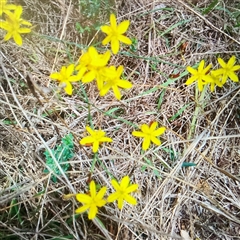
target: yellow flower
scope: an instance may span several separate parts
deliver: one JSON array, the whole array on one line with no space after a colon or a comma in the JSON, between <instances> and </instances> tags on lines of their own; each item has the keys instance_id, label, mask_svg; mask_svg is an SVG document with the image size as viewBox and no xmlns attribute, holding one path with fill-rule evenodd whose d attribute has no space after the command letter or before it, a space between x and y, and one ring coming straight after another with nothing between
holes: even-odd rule
<instances>
[{"instance_id":1,"label":"yellow flower","mask_svg":"<svg viewBox=\"0 0 240 240\"><path fill-rule=\"evenodd\" d=\"M83 203L83 206L75 210L77 211L74 212L78 213L82 213L88 210L89 208L88 217L90 220L95 218L95 217L98 212L98 208L103 206L106 204L106 200L103 199L105 193L107 189L106 187L102 187L97 194L95 182L92 180L90 183L90 193L88 194L81 194L83 193L76 194L76 198L79 202Z\"/></svg>"},{"instance_id":2,"label":"yellow flower","mask_svg":"<svg viewBox=\"0 0 240 240\"><path fill-rule=\"evenodd\" d=\"M101 72L103 68L107 65L111 55L110 51L108 51L103 54L99 54L95 48L96 47L90 46L92 47L89 47L87 52L85 53L80 57L78 67L77 65L76 70L79 70L79 74L83 76L82 78L82 82L85 83L91 82L95 79L97 80L97 84L99 91L102 87L103 83L102 75Z\"/></svg>"},{"instance_id":3,"label":"yellow flower","mask_svg":"<svg viewBox=\"0 0 240 240\"><path fill-rule=\"evenodd\" d=\"M216 76L222 75L222 80L221 78L222 84L225 84L228 78L228 77L234 82L238 82L239 80L237 74L234 72L240 69L240 65L234 65L236 61L236 57L234 56L232 56L226 64L222 58L218 58L218 62L221 66L222 68L212 71Z\"/></svg>"},{"instance_id":4,"label":"yellow flower","mask_svg":"<svg viewBox=\"0 0 240 240\"><path fill-rule=\"evenodd\" d=\"M13 4L7 4L7 0L0 0L0 15L1 17L3 13L9 14L8 13L11 11L9 10L15 10L17 6Z\"/></svg>"},{"instance_id":5,"label":"yellow flower","mask_svg":"<svg viewBox=\"0 0 240 240\"><path fill-rule=\"evenodd\" d=\"M211 79L212 77L212 82L210 84L210 88L211 92L213 92L216 84L218 87L222 87L223 85L221 81L221 77L220 76L216 76L212 70L210 73Z\"/></svg>"},{"instance_id":6,"label":"yellow flower","mask_svg":"<svg viewBox=\"0 0 240 240\"><path fill-rule=\"evenodd\" d=\"M202 60L199 65L197 70L189 66L187 67L187 71L191 73L193 76L188 79L185 84L188 85L192 84L195 81L199 82L198 83L198 87L199 91L202 91L203 89L203 85L210 83L213 81L210 75L208 75L208 73L212 65L210 64L205 68L204 69L205 62L206 61Z\"/></svg>"},{"instance_id":7,"label":"yellow flower","mask_svg":"<svg viewBox=\"0 0 240 240\"><path fill-rule=\"evenodd\" d=\"M111 48L113 53L116 54L119 52L120 44L120 42L122 42L128 45L132 45L132 41L127 37L123 35L127 30L130 24L130 20L126 20L117 25L116 18L114 14L111 14L110 17L110 26L101 26L102 33L103 32L107 34L107 36L102 42L103 45L105 45L111 42Z\"/></svg>"},{"instance_id":8,"label":"yellow flower","mask_svg":"<svg viewBox=\"0 0 240 240\"><path fill-rule=\"evenodd\" d=\"M93 146L92 149L95 154L98 151L99 147L100 144L104 142L112 142L112 139L108 137L105 136L106 133L104 131L100 130L93 130L89 127L87 125L86 129L87 131L91 136L84 137L80 142L81 145L89 145L91 144Z\"/></svg>"},{"instance_id":9,"label":"yellow flower","mask_svg":"<svg viewBox=\"0 0 240 240\"><path fill-rule=\"evenodd\" d=\"M107 200L108 202L112 202L116 200L118 201L118 208L121 209L123 208L124 200L129 203L133 205L135 205L137 204L137 200L128 193L130 193L136 191L138 188L138 184L128 184L130 183L130 179L129 176L124 176L120 183L120 184L114 179L111 180L111 183L116 192L113 193L109 195Z\"/></svg>"},{"instance_id":10,"label":"yellow flower","mask_svg":"<svg viewBox=\"0 0 240 240\"><path fill-rule=\"evenodd\" d=\"M161 135L165 132L166 128L165 127L161 127L157 129L156 128L158 124L157 122L153 122L150 126L150 128L147 124L143 124L141 127L141 130L143 131L134 131L133 130L132 135L136 137L140 137L144 138L142 145L142 149L145 150L147 150L149 147L151 142L152 142L158 146L161 145L161 141L156 137Z\"/></svg>"},{"instance_id":11,"label":"yellow flower","mask_svg":"<svg viewBox=\"0 0 240 240\"><path fill-rule=\"evenodd\" d=\"M100 91L100 96L105 96L110 89L112 88L115 96L119 101L121 98L121 94L118 87L125 88L123 89L128 89L132 87L132 85L129 81L121 79L120 80L123 70L124 70L123 66L119 66L116 70L116 67L114 66L110 66L108 69L107 67L103 70L102 75L105 76L105 83Z\"/></svg>"},{"instance_id":12,"label":"yellow flower","mask_svg":"<svg viewBox=\"0 0 240 240\"><path fill-rule=\"evenodd\" d=\"M56 72L51 74L50 77L51 78L56 80L60 82L60 87L66 87L64 88L65 92L69 95L72 95L72 91L73 91L71 82L75 82L80 81L81 77L82 76L77 75L73 75L74 69L74 64L70 64L69 66L63 66L60 71L61 72Z\"/></svg>"},{"instance_id":13,"label":"yellow flower","mask_svg":"<svg viewBox=\"0 0 240 240\"><path fill-rule=\"evenodd\" d=\"M22 38L20 34L27 33L31 32L31 29L27 28L21 28L21 24L22 25L32 26L33 25L29 22L22 19L21 20L22 8L21 6L16 6L14 13L10 12L7 13L6 17L6 21L4 21L0 20L0 28L1 28L7 31L7 33L4 38L5 41L7 41L12 38L13 38L17 45L21 46L22 44Z\"/></svg>"}]
</instances>

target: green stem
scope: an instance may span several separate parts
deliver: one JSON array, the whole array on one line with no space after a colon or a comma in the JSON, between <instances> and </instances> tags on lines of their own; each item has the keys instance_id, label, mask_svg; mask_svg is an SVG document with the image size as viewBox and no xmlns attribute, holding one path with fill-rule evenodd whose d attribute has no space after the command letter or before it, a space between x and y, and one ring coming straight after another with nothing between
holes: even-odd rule
<instances>
[{"instance_id":1,"label":"green stem","mask_svg":"<svg viewBox=\"0 0 240 240\"><path fill-rule=\"evenodd\" d=\"M187 139L191 139L195 131L196 125L197 120L199 115L201 111L204 107L204 103L203 102L205 95L207 87L207 83L204 87L202 92L198 100L199 92L198 87L196 83L195 95L196 107L193 115L192 122L191 121L190 129Z\"/></svg>"}]
</instances>

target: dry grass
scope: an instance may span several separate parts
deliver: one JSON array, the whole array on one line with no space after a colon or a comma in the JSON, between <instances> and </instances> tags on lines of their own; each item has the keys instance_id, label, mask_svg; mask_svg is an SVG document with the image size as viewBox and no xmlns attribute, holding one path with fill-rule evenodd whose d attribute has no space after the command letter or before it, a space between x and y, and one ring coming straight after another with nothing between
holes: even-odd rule
<instances>
[{"instance_id":1,"label":"dry grass","mask_svg":"<svg viewBox=\"0 0 240 240\"><path fill-rule=\"evenodd\" d=\"M193 65L203 59L217 67L216 57L220 56L227 60L233 53L240 60L240 28L235 26L239 18L237 14L240 5L239 1L219 1L215 8L206 15L202 15L202 9L206 8L212 1L144 1L118 1L116 8L111 0L109 8L103 4L100 11L90 18L79 11L78 1L48 1L26 0L18 2L24 6L24 18L30 20L35 26L34 33L25 38L23 47L17 47L12 41L1 42L0 59L0 233L0 239L106 239L97 223L88 220L86 214L74 217L74 211L80 205L74 199L66 201L62 200L63 194L85 191L93 158L89 148L81 148L78 142L85 134L85 127L91 117L94 127L104 129L114 142L101 148L92 178L98 183L110 187L111 174L118 179L129 174L132 181L138 183L140 191L136 195L139 204L135 207L127 205L120 212L114 203L101 209L98 216L104 224L111 239L184 239L183 229L190 235L189 239L240 239L240 147L240 88L238 84L229 81L222 89L218 88L212 94L208 89L202 102L196 101L194 93L194 85L188 86L184 84L187 78L185 71L186 65ZM102 35L93 30L82 34L76 31L75 22L81 22L85 27L107 22L110 11L116 11L119 20L126 19L132 20L129 35L137 39L136 51L126 49L110 60L112 64L123 64L126 70L125 74L134 85L131 90L124 92L122 101L117 101L111 93L102 98L93 84L84 85L80 88L75 85L75 91L72 97L56 94L57 85L49 79L49 74L71 61L76 62L80 56L81 50L91 43L100 43ZM70 161L71 169L54 184L51 180L51 175L42 173L45 168L44 149L55 147L68 132L74 133L75 157ZM142 156L141 152L141 142L130 134L137 125L153 121L157 121L168 129L162 138L163 144L159 147L153 147ZM190 133L191 124L196 107L200 107L194 132ZM170 122L171 117L188 104L186 108L179 117ZM181 168L183 162L195 162L197 167ZM187 43L186 51L181 52L183 43ZM170 78L170 74L181 74L176 78ZM117 108L112 114L105 114L113 108ZM29 85L29 78L34 86ZM146 168L141 168L149 161Z\"/></svg>"}]
</instances>

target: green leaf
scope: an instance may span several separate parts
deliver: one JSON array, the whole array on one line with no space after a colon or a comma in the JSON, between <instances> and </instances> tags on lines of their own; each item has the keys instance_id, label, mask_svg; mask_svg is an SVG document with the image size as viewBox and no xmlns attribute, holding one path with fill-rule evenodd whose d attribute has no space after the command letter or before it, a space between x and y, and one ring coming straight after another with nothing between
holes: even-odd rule
<instances>
[{"instance_id":1,"label":"green leaf","mask_svg":"<svg viewBox=\"0 0 240 240\"><path fill-rule=\"evenodd\" d=\"M66 162L74 156L73 150L74 146L73 140L73 136L71 133L62 138L62 143L59 145L58 145L56 149L51 149L51 152L60 165L64 173L65 172L69 169L70 164ZM47 149L44 153L44 154L46 158L46 164L56 175L60 175L61 173L55 162L52 158L50 153ZM53 174L51 178L54 183L58 182L57 181L57 177L54 175ZM43 172L45 173L49 173L49 171L46 167Z\"/></svg>"},{"instance_id":2,"label":"green leaf","mask_svg":"<svg viewBox=\"0 0 240 240\"><path fill-rule=\"evenodd\" d=\"M197 164L189 162L183 162L182 165L182 167L190 167L198 165Z\"/></svg>"},{"instance_id":3,"label":"green leaf","mask_svg":"<svg viewBox=\"0 0 240 240\"><path fill-rule=\"evenodd\" d=\"M218 0L216 0L212 1L212 2L202 13L203 15L207 14L218 4Z\"/></svg>"}]
</instances>

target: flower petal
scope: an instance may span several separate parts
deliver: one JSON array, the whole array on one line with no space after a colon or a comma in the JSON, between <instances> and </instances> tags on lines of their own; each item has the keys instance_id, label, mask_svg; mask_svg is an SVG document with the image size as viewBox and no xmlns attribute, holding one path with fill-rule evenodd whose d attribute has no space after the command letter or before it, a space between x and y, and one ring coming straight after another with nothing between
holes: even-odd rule
<instances>
[{"instance_id":1,"label":"flower petal","mask_svg":"<svg viewBox=\"0 0 240 240\"><path fill-rule=\"evenodd\" d=\"M65 82L66 86L64 89L65 91L68 95L72 95L72 90L73 92L72 86L70 82L67 81Z\"/></svg>"},{"instance_id":2,"label":"flower petal","mask_svg":"<svg viewBox=\"0 0 240 240\"><path fill-rule=\"evenodd\" d=\"M123 35L119 35L118 38L118 40L128 45L131 45L132 43L131 39Z\"/></svg>"},{"instance_id":3,"label":"flower petal","mask_svg":"<svg viewBox=\"0 0 240 240\"><path fill-rule=\"evenodd\" d=\"M124 198L124 200L133 205L136 205L137 204L137 200L133 197L130 195L125 195Z\"/></svg>"},{"instance_id":4,"label":"flower petal","mask_svg":"<svg viewBox=\"0 0 240 240\"><path fill-rule=\"evenodd\" d=\"M145 137L142 144L142 148L143 150L147 150L149 148L150 144L150 138L149 137Z\"/></svg>"},{"instance_id":5,"label":"flower petal","mask_svg":"<svg viewBox=\"0 0 240 240\"><path fill-rule=\"evenodd\" d=\"M107 137L103 137L98 140L101 142L112 142L113 140L111 138Z\"/></svg>"},{"instance_id":6,"label":"flower petal","mask_svg":"<svg viewBox=\"0 0 240 240\"><path fill-rule=\"evenodd\" d=\"M118 198L118 208L121 209L123 208L124 202L123 197L119 197L121 198Z\"/></svg>"},{"instance_id":7,"label":"flower petal","mask_svg":"<svg viewBox=\"0 0 240 240\"><path fill-rule=\"evenodd\" d=\"M234 56L232 56L229 60L227 64L227 68L232 68L234 65L236 61L236 57Z\"/></svg>"},{"instance_id":8,"label":"flower petal","mask_svg":"<svg viewBox=\"0 0 240 240\"><path fill-rule=\"evenodd\" d=\"M117 24L115 15L113 14L111 14L110 17L110 24L113 29L116 29L117 28Z\"/></svg>"},{"instance_id":9,"label":"flower petal","mask_svg":"<svg viewBox=\"0 0 240 240\"><path fill-rule=\"evenodd\" d=\"M120 186L118 182L114 179L113 180L112 178L111 183L113 187L116 191L120 191Z\"/></svg>"},{"instance_id":10,"label":"flower petal","mask_svg":"<svg viewBox=\"0 0 240 240\"><path fill-rule=\"evenodd\" d=\"M188 72L189 72L193 75L199 74L198 73L198 71L190 66L189 66L186 68Z\"/></svg>"},{"instance_id":11,"label":"flower petal","mask_svg":"<svg viewBox=\"0 0 240 240\"><path fill-rule=\"evenodd\" d=\"M112 86L113 91L116 98L119 100L121 99L121 94L118 87L114 85L115 86Z\"/></svg>"},{"instance_id":12,"label":"flower petal","mask_svg":"<svg viewBox=\"0 0 240 240\"><path fill-rule=\"evenodd\" d=\"M18 31L18 33L22 33L20 34L25 33L30 33L31 31L31 29L27 28L20 28Z\"/></svg>"},{"instance_id":13,"label":"flower petal","mask_svg":"<svg viewBox=\"0 0 240 240\"><path fill-rule=\"evenodd\" d=\"M187 80L185 83L186 85L190 85L191 84L198 79L198 76L195 75L193 76L188 79Z\"/></svg>"},{"instance_id":14,"label":"flower petal","mask_svg":"<svg viewBox=\"0 0 240 240\"><path fill-rule=\"evenodd\" d=\"M71 76L74 70L74 64L71 64L67 67L66 72L66 76L69 77Z\"/></svg>"},{"instance_id":15,"label":"flower petal","mask_svg":"<svg viewBox=\"0 0 240 240\"><path fill-rule=\"evenodd\" d=\"M83 83L87 83L93 81L95 79L96 75L95 71L92 71L88 72L83 76L82 81Z\"/></svg>"},{"instance_id":16,"label":"flower petal","mask_svg":"<svg viewBox=\"0 0 240 240\"><path fill-rule=\"evenodd\" d=\"M125 190L129 185L130 180L129 176L124 176L121 181L120 183L120 187L122 191L124 190L125 192Z\"/></svg>"},{"instance_id":17,"label":"flower petal","mask_svg":"<svg viewBox=\"0 0 240 240\"><path fill-rule=\"evenodd\" d=\"M131 185L127 188L125 192L128 193L130 193L136 191L138 188L138 184L133 184Z\"/></svg>"},{"instance_id":18,"label":"flower petal","mask_svg":"<svg viewBox=\"0 0 240 240\"><path fill-rule=\"evenodd\" d=\"M106 187L102 187L99 191L96 196L98 199L102 199L104 195L106 192L107 188Z\"/></svg>"},{"instance_id":19,"label":"flower petal","mask_svg":"<svg viewBox=\"0 0 240 240\"><path fill-rule=\"evenodd\" d=\"M90 220L94 219L98 212L98 208L94 205L95 206L91 206L89 210L88 217Z\"/></svg>"},{"instance_id":20,"label":"flower petal","mask_svg":"<svg viewBox=\"0 0 240 240\"><path fill-rule=\"evenodd\" d=\"M156 121L154 122L150 125L150 132L152 132L153 133L158 125L158 123Z\"/></svg>"},{"instance_id":21,"label":"flower petal","mask_svg":"<svg viewBox=\"0 0 240 240\"><path fill-rule=\"evenodd\" d=\"M106 25L100 27L101 31L107 34L108 35L109 35L113 32L112 31L111 27L110 27Z\"/></svg>"},{"instance_id":22,"label":"flower petal","mask_svg":"<svg viewBox=\"0 0 240 240\"><path fill-rule=\"evenodd\" d=\"M153 136L151 136L151 141L158 146L161 145L161 141L157 138Z\"/></svg>"},{"instance_id":23,"label":"flower petal","mask_svg":"<svg viewBox=\"0 0 240 240\"><path fill-rule=\"evenodd\" d=\"M85 145L91 143L92 143L96 140L91 136L86 136L88 137L83 137L85 138L81 139L80 143L81 145Z\"/></svg>"},{"instance_id":24,"label":"flower petal","mask_svg":"<svg viewBox=\"0 0 240 240\"><path fill-rule=\"evenodd\" d=\"M90 190L91 198L95 198L96 194L96 186L94 181L92 180L90 183Z\"/></svg>"},{"instance_id":25,"label":"flower petal","mask_svg":"<svg viewBox=\"0 0 240 240\"><path fill-rule=\"evenodd\" d=\"M92 199L89 195L80 193L75 195L77 196L76 197L77 201L81 202L82 203L88 203L92 201Z\"/></svg>"},{"instance_id":26,"label":"flower petal","mask_svg":"<svg viewBox=\"0 0 240 240\"><path fill-rule=\"evenodd\" d=\"M227 66L227 65L223 59L219 57L217 60L218 60L218 62L222 68L226 68Z\"/></svg>"},{"instance_id":27,"label":"flower petal","mask_svg":"<svg viewBox=\"0 0 240 240\"><path fill-rule=\"evenodd\" d=\"M96 153L98 151L99 147L99 141L94 140L96 141L93 142L93 145L92 149L93 153Z\"/></svg>"},{"instance_id":28,"label":"flower petal","mask_svg":"<svg viewBox=\"0 0 240 240\"><path fill-rule=\"evenodd\" d=\"M165 132L166 128L165 127L161 127L159 128L153 132L153 136L157 136L161 135Z\"/></svg>"},{"instance_id":29,"label":"flower petal","mask_svg":"<svg viewBox=\"0 0 240 240\"><path fill-rule=\"evenodd\" d=\"M108 44L111 40L111 36L107 36L107 38L106 36L102 42L103 47L104 46Z\"/></svg>"},{"instance_id":30,"label":"flower petal","mask_svg":"<svg viewBox=\"0 0 240 240\"><path fill-rule=\"evenodd\" d=\"M122 21L117 27L117 32L120 34L124 34L127 30L129 28L130 22L129 20L124 20L126 21Z\"/></svg>"},{"instance_id":31,"label":"flower petal","mask_svg":"<svg viewBox=\"0 0 240 240\"><path fill-rule=\"evenodd\" d=\"M108 202L113 202L118 199L119 199L120 195L119 192L115 192L111 194L110 194L107 199Z\"/></svg>"},{"instance_id":32,"label":"flower petal","mask_svg":"<svg viewBox=\"0 0 240 240\"><path fill-rule=\"evenodd\" d=\"M228 74L229 78L234 82L238 82L239 81L238 77L234 72L230 71Z\"/></svg>"},{"instance_id":33,"label":"flower petal","mask_svg":"<svg viewBox=\"0 0 240 240\"><path fill-rule=\"evenodd\" d=\"M13 38L16 44L20 46L22 45L22 38L20 34L18 33L14 33L13 36Z\"/></svg>"},{"instance_id":34,"label":"flower petal","mask_svg":"<svg viewBox=\"0 0 240 240\"><path fill-rule=\"evenodd\" d=\"M75 210L75 213L79 214L84 212L88 210L89 209L89 205L85 205L81 207L80 207Z\"/></svg>"},{"instance_id":35,"label":"flower petal","mask_svg":"<svg viewBox=\"0 0 240 240\"><path fill-rule=\"evenodd\" d=\"M119 41L119 40L115 38L111 38L111 47L113 54L117 54L119 51L120 46Z\"/></svg>"},{"instance_id":36,"label":"flower petal","mask_svg":"<svg viewBox=\"0 0 240 240\"><path fill-rule=\"evenodd\" d=\"M118 86L125 89L129 89L133 86L132 83L126 80L118 80L117 83Z\"/></svg>"},{"instance_id":37,"label":"flower petal","mask_svg":"<svg viewBox=\"0 0 240 240\"><path fill-rule=\"evenodd\" d=\"M138 137L145 137L145 133L144 133L140 131L133 131L132 134L133 136Z\"/></svg>"},{"instance_id":38,"label":"flower petal","mask_svg":"<svg viewBox=\"0 0 240 240\"><path fill-rule=\"evenodd\" d=\"M147 124L143 124L142 126L141 124L141 129L143 133L147 133L147 135L150 131L149 126Z\"/></svg>"}]
</instances>

